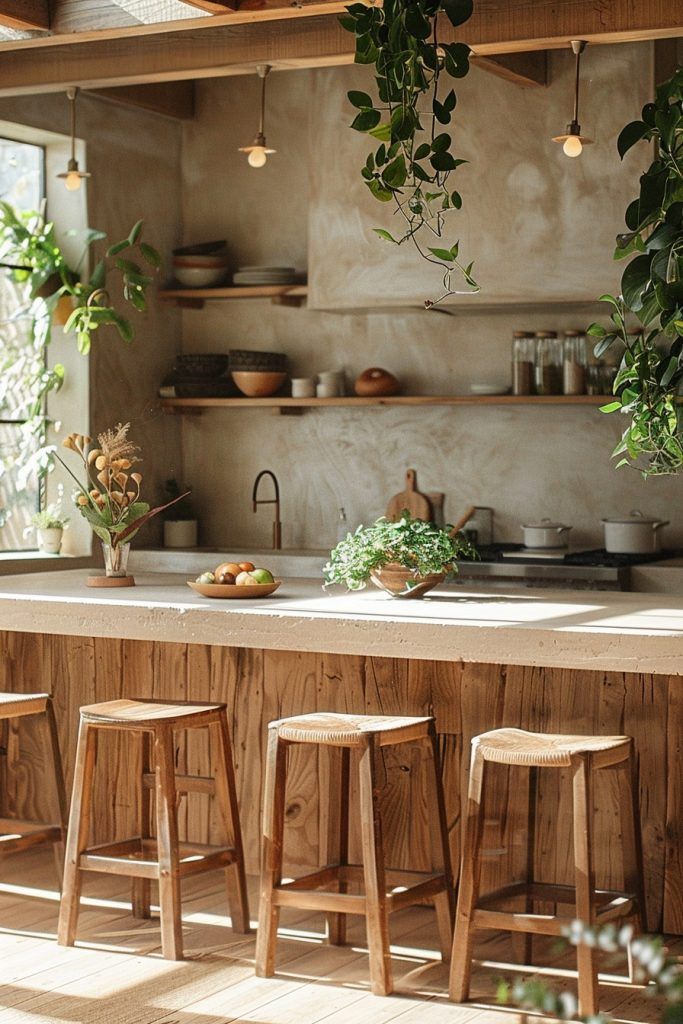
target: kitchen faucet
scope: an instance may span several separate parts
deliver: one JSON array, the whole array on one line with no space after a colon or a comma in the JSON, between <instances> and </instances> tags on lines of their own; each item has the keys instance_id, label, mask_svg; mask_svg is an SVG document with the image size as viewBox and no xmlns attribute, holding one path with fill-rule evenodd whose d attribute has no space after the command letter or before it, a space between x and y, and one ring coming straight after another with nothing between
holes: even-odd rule
<instances>
[{"instance_id":1,"label":"kitchen faucet","mask_svg":"<svg viewBox=\"0 0 683 1024\"><path fill-rule=\"evenodd\" d=\"M259 505L266 504L275 504L273 527L273 549L280 550L282 546L281 537L280 504L280 494L278 481L274 473L269 470L264 470L259 473L256 478L253 486L252 499L253 512L256 513ZM272 479L274 487L274 498L270 499L258 499L258 493L259 483L264 476L268 476Z\"/></svg>"}]
</instances>

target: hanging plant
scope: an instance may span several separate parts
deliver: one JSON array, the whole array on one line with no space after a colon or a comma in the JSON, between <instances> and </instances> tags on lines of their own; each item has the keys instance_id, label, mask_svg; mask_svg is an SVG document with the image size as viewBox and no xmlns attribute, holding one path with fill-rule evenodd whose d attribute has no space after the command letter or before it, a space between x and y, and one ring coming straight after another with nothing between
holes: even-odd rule
<instances>
[{"instance_id":1,"label":"hanging plant","mask_svg":"<svg viewBox=\"0 0 683 1024\"><path fill-rule=\"evenodd\" d=\"M622 274L620 296L605 295L600 299L611 305L610 328L594 323L588 331L596 339L595 356L601 356L614 344L621 341L625 352L613 387L617 399L602 408L604 412L621 411L631 419L612 455L619 457L617 466L632 465L645 477L679 473L683 468L683 423L678 395L683 381L683 67L670 80L657 88L655 101L642 108L642 119L628 124L619 135L618 150L621 158L639 141L655 142L655 158L640 180L640 194L627 208L625 219L628 231L618 236L614 258L618 260L633 256ZM644 327L643 335L628 335L626 317L632 313Z\"/></svg>"},{"instance_id":2,"label":"hanging plant","mask_svg":"<svg viewBox=\"0 0 683 1024\"><path fill-rule=\"evenodd\" d=\"M462 196L452 185L451 176L466 160L454 156L449 126L458 100L453 88L441 90L442 78L461 79L468 73L470 48L463 42L438 43L438 17L443 12L455 28L468 20L473 10L473 0L385 0L382 8L354 2L340 18L341 25L356 36L355 63L375 65L377 99L354 89L347 94L357 113L350 127L371 136L379 145L370 152L361 172L365 184L378 202L393 203L401 226L396 236L382 227L373 229L382 239L393 244L413 243L422 257L443 269L443 295L424 301L427 309L453 294L464 294L453 287L453 274L461 276L469 288L465 294L480 291L472 275L472 262L465 266L459 254L459 241L449 247L442 240L449 214L462 208Z\"/></svg>"}]
</instances>

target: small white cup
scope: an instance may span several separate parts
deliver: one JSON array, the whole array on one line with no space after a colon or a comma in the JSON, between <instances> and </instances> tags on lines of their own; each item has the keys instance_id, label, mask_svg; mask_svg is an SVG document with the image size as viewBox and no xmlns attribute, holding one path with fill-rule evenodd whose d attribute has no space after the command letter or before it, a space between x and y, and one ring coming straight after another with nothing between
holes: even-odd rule
<instances>
[{"instance_id":1,"label":"small white cup","mask_svg":"<svg viewBox=\"0 0 683 1024\"><path fill-rule=\"evenodd\" d=\"M337 383L318 383L316 387L316 395L320 398L328 398L337 397L339 394L339 388Z\"/></svg>"},{"instance_id":2,"label":"small white cup","mask_svg":"<svg viewBox=\"0 0 683 1024\"><path fill-rule=\"evenodd\" d=\"M301 398L315 397L316 393L316 386L314 378L291 378L291 385L292 397Z\"/></svg>"},{"instance_id":3,"label":"small white cup","mask_svg":"<svg viewBox=\"0 0 683 1024\"><path fill-rule=\"evenodd\" d=\"M333 371L324 371L318 374L318 379L319 385L332 390L328 391L324 397L330 397L344 395L344 372L341 370L335 370Z\"/></svg>"}]
</instances>

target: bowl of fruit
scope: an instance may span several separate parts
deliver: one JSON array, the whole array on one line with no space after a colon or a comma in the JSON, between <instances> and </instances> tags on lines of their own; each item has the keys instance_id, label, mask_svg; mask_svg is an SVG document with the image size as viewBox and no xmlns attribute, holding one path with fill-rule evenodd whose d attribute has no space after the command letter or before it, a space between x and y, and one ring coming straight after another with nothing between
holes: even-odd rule
<instances>
[{"instance_id":1,"label":"bowl of fruit","mask_svg":"<svg viewBox=\"0 0 683 1024\"><path fill-rule=\"evenodd\" d=\"M282 581L276 580L268 569L256 567L252 562L245 561L240 563L228 562L221 563L214 571L204 572L194 581L188 581L188 586L201 595L209 598L228 599L263 598L275 592L280 586Z\"/></svg>"}]
</instances>

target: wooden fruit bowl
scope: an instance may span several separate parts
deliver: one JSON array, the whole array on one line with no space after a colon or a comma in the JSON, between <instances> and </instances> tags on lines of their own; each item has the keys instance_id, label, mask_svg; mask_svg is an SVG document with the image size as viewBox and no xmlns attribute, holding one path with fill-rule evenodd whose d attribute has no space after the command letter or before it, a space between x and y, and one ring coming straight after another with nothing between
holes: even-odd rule
<instances>
[{"instance_id":1,"label":"wooden fruit bowl","mask_svg":"<svg viewBox=\"0 0 683 1024\"><path fill-rule=\"evenodd\" d=\"M395 597L415 599L421 598L432 589L444 581L446 576L445 572L431 574L424 576L417 576L410 570L397 563L389 563L383 567L372 572L371 579L374 585Z\"/></svg>"},{"instance_id":2,"label":"wooden fruit bowl","mask_svg":"<svg viewBox=\"0 0 683 1024\"><path fill-rule=\"evenodd\" d=\"M201 595L205 597L219 599L245 599L264 598L274 593L281 586L281 579L267 584L257 584L243 585L203 584L188 580L188 586Z\"/></svg>"}]
</instances>

